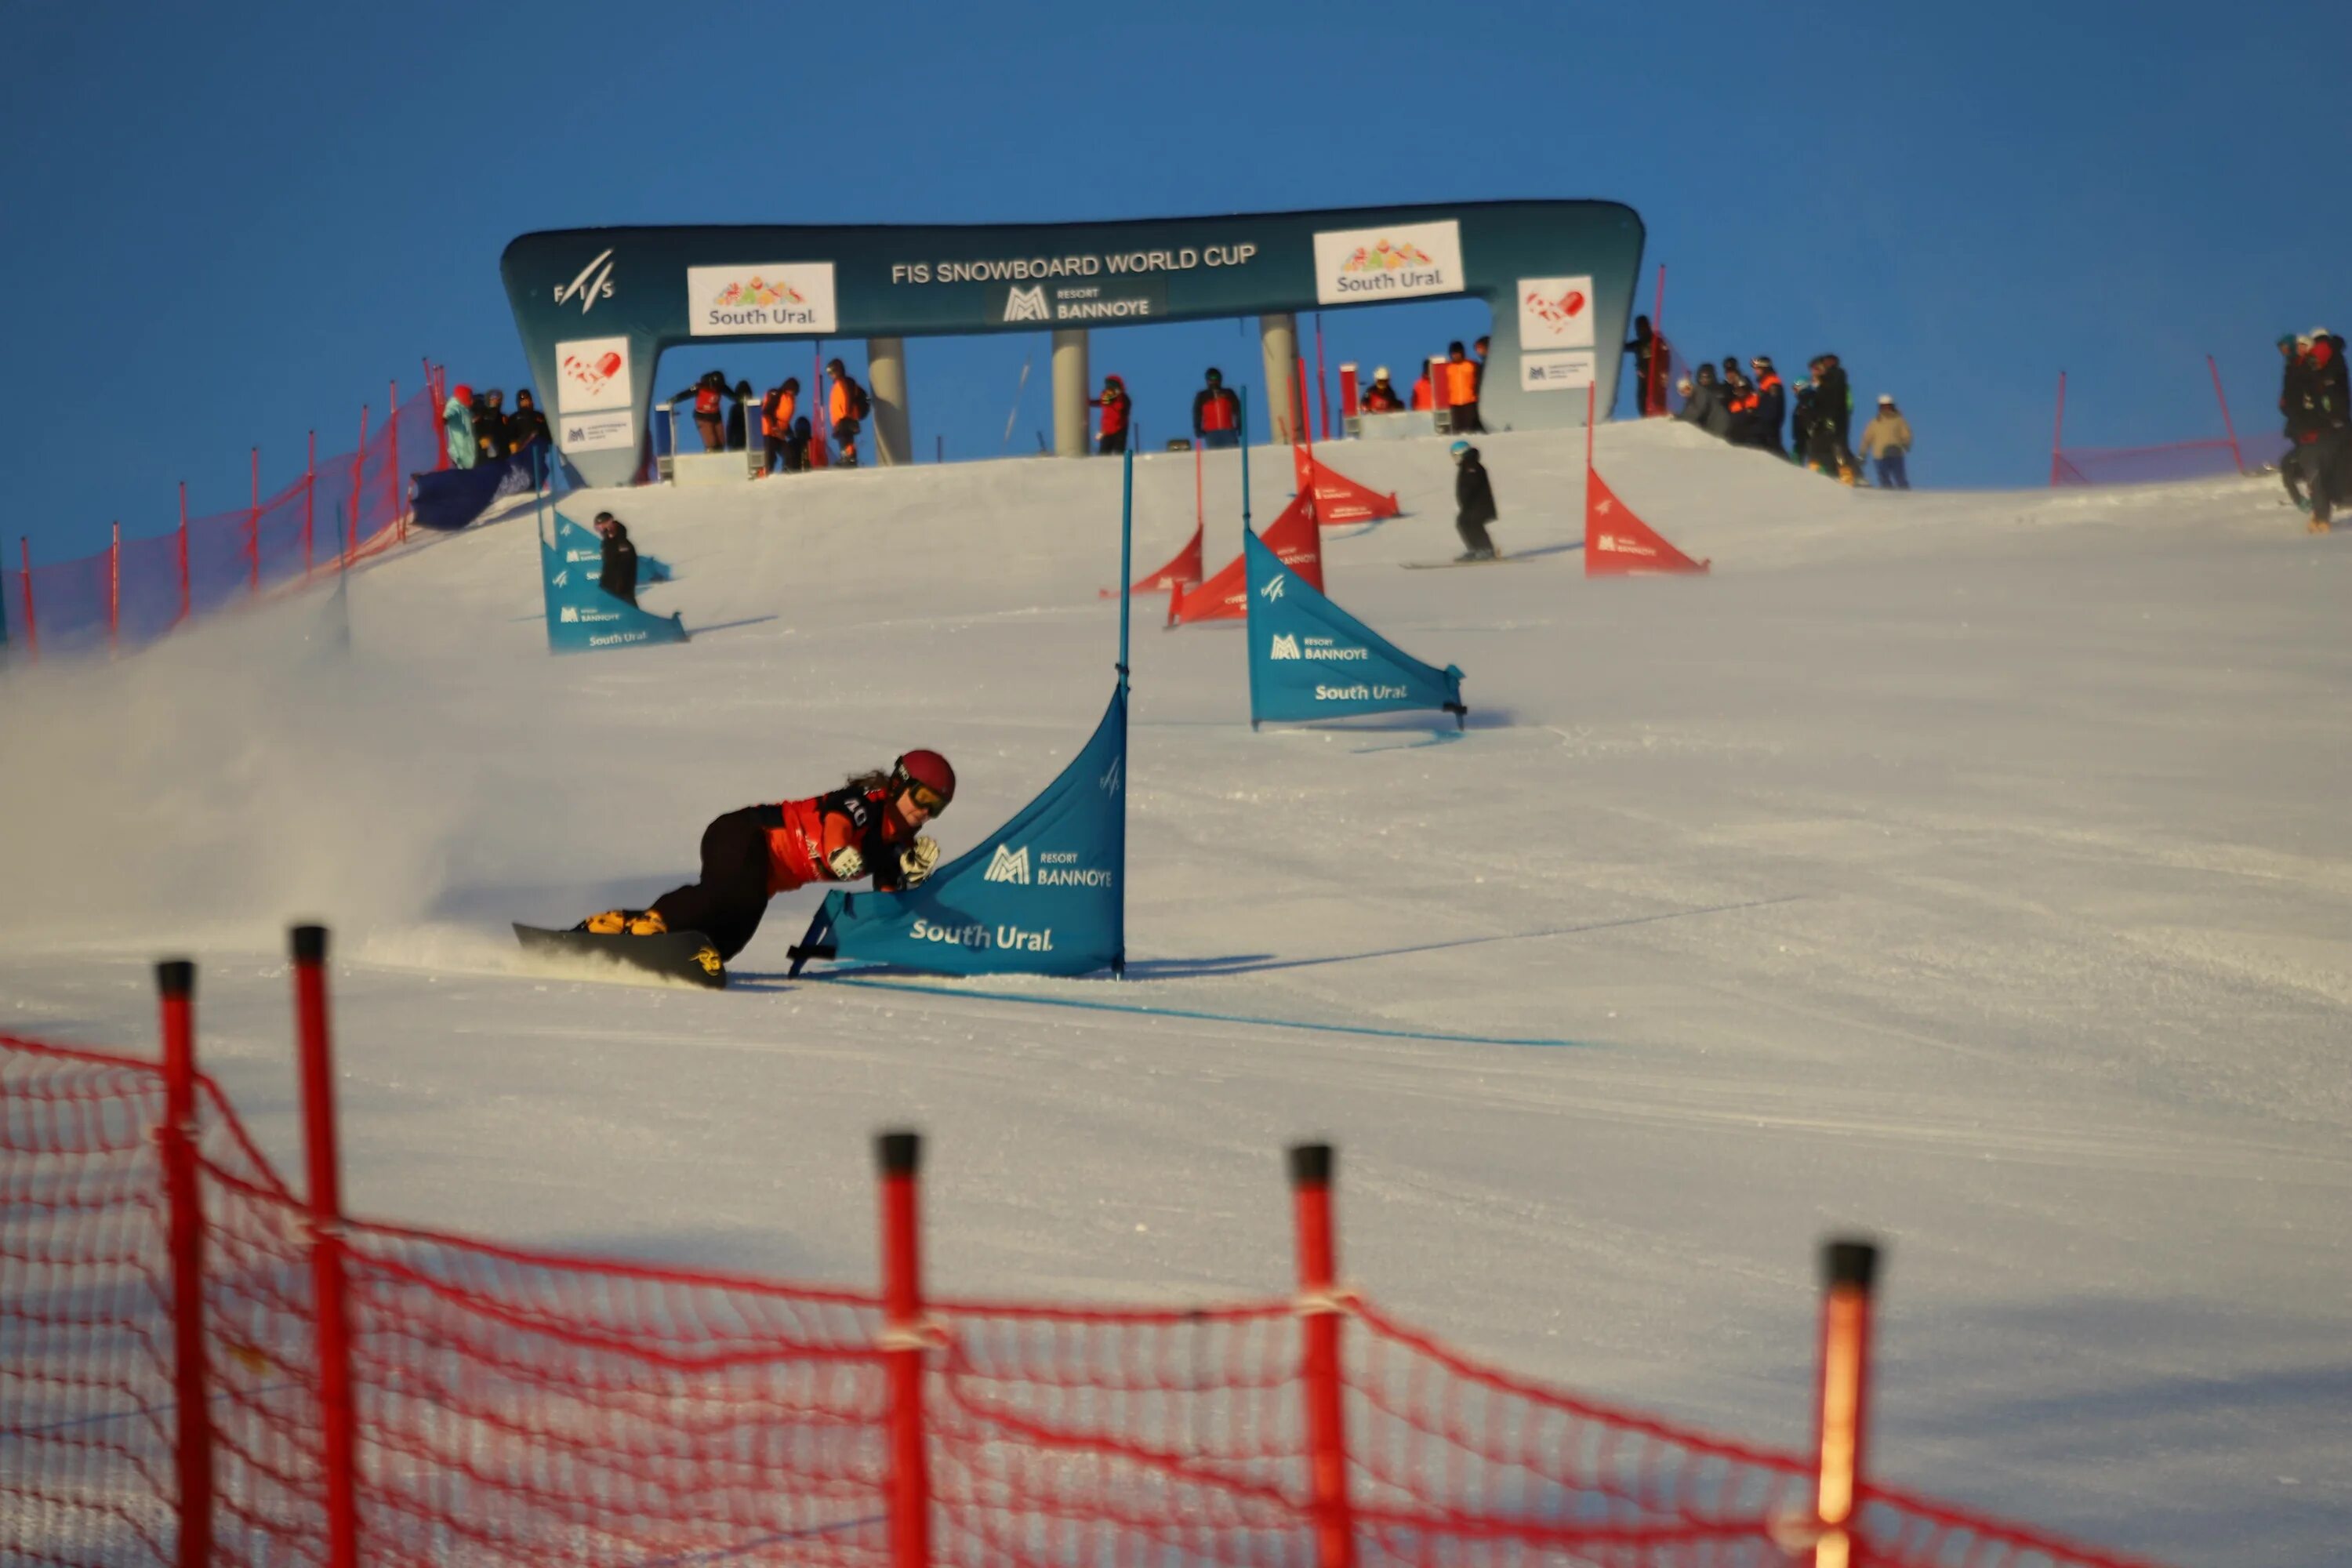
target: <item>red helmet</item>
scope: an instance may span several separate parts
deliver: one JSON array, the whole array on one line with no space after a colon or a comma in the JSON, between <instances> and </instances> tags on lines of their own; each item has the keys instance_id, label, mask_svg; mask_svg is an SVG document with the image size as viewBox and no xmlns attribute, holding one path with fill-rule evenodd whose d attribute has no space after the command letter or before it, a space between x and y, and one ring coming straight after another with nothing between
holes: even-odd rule
<instances>
[{"instance_id":1,"label":"red helmet","mask_svg":"<svg viewBox=\"0 0 2352 1568\"><path fill-rule=\"evenodd\" d=\"M890 777L890 790L893 796L910 787L920 786L939 798L934 812L940 810L952 799L956 787L955 773L946 758L935 751L916 749L898 757Z\"/></svg>"}]
</instances>

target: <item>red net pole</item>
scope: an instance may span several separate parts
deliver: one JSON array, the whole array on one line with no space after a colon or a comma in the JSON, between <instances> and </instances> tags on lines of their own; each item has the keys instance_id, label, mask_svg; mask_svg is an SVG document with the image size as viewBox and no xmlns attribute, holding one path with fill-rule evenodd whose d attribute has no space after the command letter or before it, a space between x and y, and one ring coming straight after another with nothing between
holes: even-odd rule
<instances>
[{"instance_id":1,"label":"red net pole","mask_svg":"<svg viewBox=\"0 0 2352 1568\"><path fill-rule=\"evenodd\" d=\"M884 1272L885 1342L890 1379L893 1468L890 1492L890 1531L893 1568L928 1568L930 1557L930 1495L924 1415L924 1356L919 1215L919 1136L908 1131L884 1133L876 1140L881 1186L881 1236Z\"/></svg>"},{"instance_id":2,"label":"red net pole","mask_svg":"<svg viewBox=\"0 0 2352 1568\"><path fill-rule=\"evenodd\" d=\"M1588 385L1588 406L1586 467L1588 471L1588 491L1590 474L1593 467L1594 458L1594 427L1597 416L1597 378Z\"/></svg>"},{"instance_id":3,"label":"red net pole","mask_svg":"<svg viewBox=\"0 0 2352 1568\"><path fill-rule=\"evenodd\" d=\"M1352 1519L1349 1496L1339 1333L1342 1309L1335 1294L1336 1248L1331 1200L1334 1152L1328 1144L1301 1144L1289 1149L1289 1163L1297 1231L1298 1279L1303 1321L1306 1419L1317 1530L1318 1568L1351 1568L1354 1560Z\"/></svg>"},{"instance_id":4,"label":"red net pole","mask_svg":"<svg viewBox=\"0 0 2352 1568\"><path fill-rule=\"evenodd\" d=\"M1195 457L1196 482L1196 528L1204 528L1203 450L1202 442L1196 439L1192 443ZM29 572L26 578L29 589Z\"/></svg>"},{"instance_id":5,"label":"red net pole","mask_svg":"<svg viewBox=\"0 0 2352 1568\"><path fill-rule=\"evenodd\" d=\"M1832 1241L1824 1248L1825 1283L1822 1310L1817 1427L1819 1439L1817 1510L1822 1533L1814 1548L1813 1568L1859 1568L1863 1552L1848 1528L1853 1514L1864 1466L1872 1318L1872 1292L1878 1249L1865 1241Z\"/></svg>"},{"instance_id":6,"label":"red net pole","mask_svg":"<svg viewBox=\"0 0 2352 1568\"><path fill-rule=\"evenodd\" d=\"M1662 261L1657 271L1653 310L1653 345L1644 382L1642 413L1644 417L1664 413L1664 391L1661 384L1664 369L1663 301L1666 268Z\"/></svg>"},{"instance_id":7,"label":"red net pole","mask_svg":"<svg viewBox=\"0 0 2352 1568\"><path fill-rule=\"evenodd\" d=\"M1331 439L1328 416L1329 410L1326 377L1326 366L1323 334L1319 311L1316 314L1315 331L1317 363L1316 391L1320 439L1327 443Z\"/></svg>"},{"instance_id":8,"label":"red net pole","mask_svg":"<svg viewBox=\"0 0 2352 1568\"><path fill-rule=\"evenodd\" d=\"M35 599L28 542L26 536L20 535L20 579L28 660L36 664L38 660L37 626L35 611Z\"/></svg>"},{"instance_id":9,"label":"red net pole","mask_svg":"<svg viewBox=\"0 0 2352 1568\"><path fill-rule=\"evenodd\" d=\"M2061 482L2063 409L2066 387L2066 373L2062 369L2059 377L2052 455L2051 485L2056 488Z\"/></svg>"},{"instance_id":10,"label":"red net pole","mask_svg":"<svg viewBox=\"0 0 2352 1568\"><path fill-rule=\"evenodd\" d=\"M303 556L305 580L310 575L313 565L314 519L315 513L315 456L316 436L313 430L309 433L309 444L304 488Z\"/></svg>"},{"instance_id":11,"label":"red net pole","mask_svg":"<svg viewBox=\"0 0 2352 1568\"><path fill-rule=\"evenodd\" d=\"M446 469L448 462L446 437L441 434L441 410L446 399L442 376L437 374L427 358L423 363L427 394L429 422L436 433L434 469L437 472Z\"/></svg>"},{"instance_id":12,"label":"red net pole","mask_svg":"<svg viewBox=\"0 0 2352 1568\"><path fill-rule=\"evenodd\" d=\"M317 1371L328 1525L328 1568L355 1568L359 1561L356 1495L356 1450L351 1373L346 1272L325 973L327 930L316 925L295 928L291 934L310 1228L312 1285L316 1313Z\"/></svg>"},{"instance_id":13,"label":"red net pole","mask_svg":"<svg viewBox=\"0 0 2352 1568\"><path fill-rule=\"evenodd\" d=\"M1314 434L1310 419L1307 385L1305 374L1305 363L1303 355L1295 356L1294 394L1295 439L1305 447L1311 458Z\"/></svg>"},{"instance_id":14,"label":"red net pole","mask_svg":"<svg viewBox=\"0 0 2352 1568\"><path fill-rule=\"evenodd\" d=\"M1355 416L1360 413L1361 391L1358 365L1352 363L1342 363L1339 367L1341 409L1343 419Z\"/></svg>"},{"instance_id":15,"label":"red net pole","mask_svg":"<svg viewBox=\"0 0 2352 1568\"><path fill-rule=\"evenodd\" d=\"M367 452L371 407L363 403L357 454L353 460L349 513L344 531L342 566L347 569L355 558L360 539L361 504L362 500L364 467Z\"/></svg>"},{"instance_id":16,"label":"red net pole","mask_svg":"<svg viewBox=\"0 0 2352 1568\"><path fill-rule=\"evenodd\" d=\"M186 621L191 614L191 595L188 521L185 500L185 485L184 480L179 482L179 525L176 552L179 584L179 605L175 624Z\"/></svg>"},{"instance_id":17,"label":"red net pole","mask_svg":"<svg viewBox=\"0 0 2352 1568\"><path fill-rule=\"evenodd\" d=\"M388 417L387 491L392 515L395 521L395 542L404 542L406 535L405 514L401 504L404 499L400 484L399 443L399 404L396 380L388 382Z\"/></svg>"},{"instance_id":18,"label":"red net pole","mask_svg":"<svg viewBox=\"0 0 2352 1568\"><path fill-rule=\"evenodd\" d=\"M249 566L249 595L258 596L260 590L260 551L258 536L258 524L260 512L258 478L258 445L251 449L250 471L251 497L247 526L247 550Z\"/></svg>"},{"instance_id":19,"label":"red net pole","mask_svg":"<svg viewBox=\"0 0 2352 1568\"><path fill-rule=\"evenodd\" d=\"M2209 354L2208 363L2232 454L2233 462L2242 474L2245 471L2242 458L2214 358Z\"/></svg>"},{"instance_id":20,"label":"red net pole","mask_svg":"<svg viewBox=\"0 0 2352 1568\"><path fill-rule=\"evenodd\" d=\"M174 959L158 964L166 1110L157 1136L166 1193L171 1276L176 1436L175 1461L179 1497L177 1568L209 1568L213 1542L214 1467L204 1319L203 1221L196 1161L198 1136L193 1006L194 971L191 962Z\"/></svg>"},{"instance_id":21,"label":"red net pole","mask_svg":"<svg viewBox=\"0 0 2352 1568\"><path fill-rule=\"evenodd\" d=\"M110 648L119 648L121 537L120 520L113 521L108 569L108 633Z\"/></svg>"}]
</instances>

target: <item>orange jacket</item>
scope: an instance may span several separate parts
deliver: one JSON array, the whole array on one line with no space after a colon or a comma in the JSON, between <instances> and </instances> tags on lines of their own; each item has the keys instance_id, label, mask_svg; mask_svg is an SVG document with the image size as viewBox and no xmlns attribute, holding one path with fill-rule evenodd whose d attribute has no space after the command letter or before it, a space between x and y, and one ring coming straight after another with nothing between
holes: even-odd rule
<instances>
[{"instance_id":1,"label":"orange jacket","mask_svg":"<svg viewBox=\"0 0 2352 1568\"><path fill-rule=\"evenodd\" d=\"M762 430L767 437L780 440L788 438L796 412L797 395L790 392L781 392L774 403L772 412L762 414Z\"/></svg>"},{"instance_id":2,"label":"orange jacket","mask_svg":"<svg viewBox=\"0 0 2352 1568\"><path fill-rule=\"evenodd\" d=\"M847 378L834 381L829 395L828 412L831 424L837 429L845 421L856 417L854 403L851 396Z\"/></svg>"},{"instance_id":3,"label":"orange jacket","mask_svg":"<svg viewBox=\"0 0 2352 1568\"><path fill-rule=\"evenodd\" d=\"M1442 367L1447 388L1448 406L1456 406L1478 401L1478 365L1467 358L1459 362L1447 361Z\"/></svg>"},{"instance_id":4,"label":"orange jacket","mask_svg":"<svg viewBox=\"0 0 2352 1568\"><path fill-rule=\"evenodd\" d=\"M1411 407L1415 410L1427 410L1433 407L1433 393L1430 376L1425 371L1412 385L1411 392Z\"/></svg>"}]
</instances>

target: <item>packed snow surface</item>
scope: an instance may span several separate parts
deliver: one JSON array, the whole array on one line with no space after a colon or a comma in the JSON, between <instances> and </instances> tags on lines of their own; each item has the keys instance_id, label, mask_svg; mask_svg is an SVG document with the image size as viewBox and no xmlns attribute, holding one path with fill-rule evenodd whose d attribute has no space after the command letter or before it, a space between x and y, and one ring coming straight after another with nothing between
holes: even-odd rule
<instances>
[{"instance_id":1,"label":"packed snow surface","mask_svg":"<svg viewBox=\"0 0 2352 1568\"><path fill-rule=\"evenodd\" d=\"M2057 493L1856 493L1669 426L1603 430L1599 460L1621 495L1713 575L1588 582L1580 573L1581 433L1487 437L1507 551L1549 552L1517 568L1400 572L1457 551L1442 442L1337 446L1323 455L1408 515L1325 539L1331 595L1413 654L1467 670L1468 732L1437 714L1251 732L1239 627L1160 628L1161 599L1136 602L1128 980L979 982L981 988L1330 1026L1177 1018L784 980L815 892L781 898L722 994L523 973L506 922L564 923L685 880L703 823L737 805L814 793L918 744L948 752L963 787L936 831L953 855L1021 806L1088 736L1116 679L1118 466L1026 460L566 497L576 517L609 505L678 576L643 597L694 631L689 647L548 657L529 511L394 555L349 583L350 655L338 657L317 595L205 626L114 667L21 670L0 688L0 1028L152 1050L152 958L197 958L202 1053L275 1156L298 1170L282 927L312 917L333 926L348 1200L355 1212L606 1254L861 1284L876 1277L869 1134L888 1125L925 1131L929 1278L941 1293L1181 1302L1288 1288L1285 1142L1326 1134L1339 1144L1344 1271L1393 1310L1511 1368L1748 1439L1800 1449L1809 1439L1818 1244L1853 1232L1886 1242L1873 1468L1894 1483L2184 1564L2341 1562L2352 1537L2352 540L2312 537L2263 480ZM1136 464L1136 572L1158 565L1193 527L1193 460L1155 454ZM1239 468L1222 454L1204 471L1211 570L1239 550ZM1252 501L1263 524L1291 489L1286 454L1258 453Z\"/></svg>"}]
</instances>

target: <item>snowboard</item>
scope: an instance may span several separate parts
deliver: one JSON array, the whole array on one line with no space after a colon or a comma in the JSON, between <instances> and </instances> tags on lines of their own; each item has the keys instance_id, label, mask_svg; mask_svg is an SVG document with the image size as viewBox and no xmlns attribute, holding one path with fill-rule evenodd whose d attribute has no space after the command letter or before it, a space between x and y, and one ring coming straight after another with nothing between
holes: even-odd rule
<instances>
[{"instance_id":1,"label":"snowboard","mask_svg":"<svg viewBox=\"0 0 2352 1568\"><path fill-rule=\"evenodd\" d=\"M1398 563L1406 569L1448 569L1457 567L1475 567L1495 565L1528 563L1535 556L1521 554L1503 554L1478 561L1460 561L1456 560L1415 562L1410 561Z\"/></svg>"},{"instance_id":2,"label":"snowboard","mask_svg":"<svg viewBox=\"0 0 2352 1568\"><path fill-rule=\"evenodd\" d=\"M708 938L698 931L676 931L656 935L599 934L572 930L550 930L516 922L512 928L525 952L533 956L593 960L647 975L709 988L723 988L727 983L723 962Z\"/></svg>"}]
</instances>

